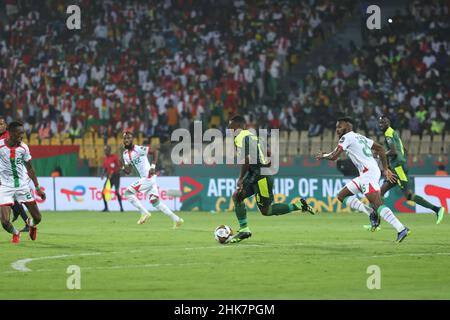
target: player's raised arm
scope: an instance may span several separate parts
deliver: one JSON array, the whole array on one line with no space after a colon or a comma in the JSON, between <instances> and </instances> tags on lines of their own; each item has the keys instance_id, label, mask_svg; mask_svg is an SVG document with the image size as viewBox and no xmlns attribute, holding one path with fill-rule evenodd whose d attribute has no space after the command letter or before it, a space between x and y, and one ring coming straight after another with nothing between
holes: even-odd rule
<instances>
[{"instance_id":1,"label":"player's raised arm","mask_svg":"<svg viewBox=\"0 0 450 320\"><path fill-rule=\"evenodd\" d=\"M42 200L44 200L46 199L46 195L44 191L42 191L38 182L38 180L35 172L30 159L30 161L26 161L24 162L29 176L30 178L33 182L37 193Z\"/></svg>"},{"instance_id":2,"label":"player's raised arm","mask_svg":"<svg viewBox=\"0 0 450 320\"><path fill-rule=\"evenodd\" d=\"M329 153L325 153L321 151L315 155L316 160L320 160L324 159L328 160L335 161L339 158L340 155L343 151L342 147L341 147L338 145L333 151Z\"/></svg>"},{"instance_id":3,"label":"player's raised arm","mask_svg":"<svg viewBox=\"0 0 450 320\"><path fill-rule=\"evenodd\" d=\"M386 179L392 183L396 183L396 180L394 175L390 170L388 166L388 163L386 153L384 147L376 142L374 142L371 149L378 155L381 161Z\"/></svg>"}]
</instances>

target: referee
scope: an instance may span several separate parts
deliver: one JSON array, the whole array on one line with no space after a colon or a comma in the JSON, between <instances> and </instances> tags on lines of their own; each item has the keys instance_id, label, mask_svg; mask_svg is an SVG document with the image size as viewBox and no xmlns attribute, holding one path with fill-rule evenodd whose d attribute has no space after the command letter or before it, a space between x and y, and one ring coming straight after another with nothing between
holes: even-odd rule
<instances>
[{"instance_id":1,"label":"referee","mask_svg":"<svg viewBox=\"0 0 450 320\"><path fill-rule=\"evenodd\" d=\"M107 179L103 188L105 188L106 184L109 178L112 187L114 187L115 193L119 202L120 207L120 211L123 212L122 200L120 196L120 164L118 156L115 154L111 154L111 147L106 145L104 149L105 153L105 157L103 163L103 169L102 180L106 174ZM107 212L109 211L107 202L105 198L104 192L102 192L104 204L103 212Z\"/></svg>"}]
</instances>

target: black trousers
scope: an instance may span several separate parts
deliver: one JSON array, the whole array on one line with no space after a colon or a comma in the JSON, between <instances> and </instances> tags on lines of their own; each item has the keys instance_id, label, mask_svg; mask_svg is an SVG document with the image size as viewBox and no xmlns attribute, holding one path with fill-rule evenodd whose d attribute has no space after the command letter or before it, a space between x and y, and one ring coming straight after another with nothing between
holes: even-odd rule
<instances>
[{"instance_id":1,"label":"black trousers","mask_svg":"<svg viewBox=\"0 0 450 320\"><path fill-rule=\"evenodd\" d=\"M119 202L120 207L121 211L123 211L122 200L120 196L120 174L113 174L111 177L110 181L111 185L111 188L114 188L115 193ZM108 210L108 205L104 195L103 193L103 198L105 210ZM105 188L107 180L105 180L105 183L103 189Z\"/></svg>"}]
</instances>

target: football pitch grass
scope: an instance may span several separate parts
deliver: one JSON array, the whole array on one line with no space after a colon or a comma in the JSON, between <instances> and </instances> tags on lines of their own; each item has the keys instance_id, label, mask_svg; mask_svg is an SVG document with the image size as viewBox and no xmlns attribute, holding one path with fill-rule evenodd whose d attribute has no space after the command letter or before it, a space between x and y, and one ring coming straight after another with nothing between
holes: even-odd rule
<instances>
[{"instance_id":1,"label":"football pitch grass","mask_svg":"<svg viewBox=\"0 0 450 320\"><path fill-rule=\"evenodd\" d=\"M0 299L266 299L450 299L450 221L445 217L441 225L436 226L434 216L398 214L399 219L413 231L401 244L395 243L396 231L382 221L382 230L372 233L362 227L369 222L365 215L344 213L322 213L316 216L300 213L276 217L265 217L255 212L249 213L249 225L253 233L252 237L238 244L220 245L213 239L213 229L222 223L237 229L234 213L180 212L185 221L181 229L173 230L171 221L161 213L154 213L146 224L137 226L138 212L114 213L80 212L43 212L43 223L39 227L37 241L33 242L23 233L20 245L9 244L10 235L2 231L0 235ZM72 274L66 272L70 265L79 265L81 289L72 291L67 288L67 280ZM381 289L368 290L368 267L374 265L380 268Z\"/></svg>"}]
</instances>

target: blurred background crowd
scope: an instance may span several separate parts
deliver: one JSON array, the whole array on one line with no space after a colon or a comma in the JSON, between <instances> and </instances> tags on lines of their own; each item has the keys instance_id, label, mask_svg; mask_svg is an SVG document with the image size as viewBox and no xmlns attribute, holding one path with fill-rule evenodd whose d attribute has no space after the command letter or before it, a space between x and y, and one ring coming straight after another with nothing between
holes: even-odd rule
<instances>
[{"instance_id":1,"label":"blurred background crowd","mask_svg":"<svg viewBox=\"0 0 450 320\"><path fill-rule=\"evenodd\" d=\"M390 115L396 127L408 129L414 134L430 133L437 134L450 130L449 112L450 90L449 1L410 1L406 9L392 17L393 23L378 30L361 30L363 40L361 44L341 44L333 54L324 53L320 64L312 66L298 78L289 76L295 68L308 62L315 47L319 47L335 34L346 21L358 15L365 7L357 0L330 1L326 0L292 1L248 0L205 0L123 1L101 0L62 1L3 0L0 18L0 114L8 119L19 118L25 122L28 134L35 133L42 139L62 134L78 139L87 131L94 131L106 139L126 130L141 132L148 138L157 136L163 142L169 139L171 131L176 128L191 128L194 120L202 120L205 127L224 129L229 115L238 112L245 115L251 126L296 131L307 130L310 137L320 135L325 128L333 128L336 117L345 114L355 117L360 130L379 135L376 117L383 113ZM67 6L77 2L82 10L82 30L67 30Z\"/></svg>"}]
</instances>

